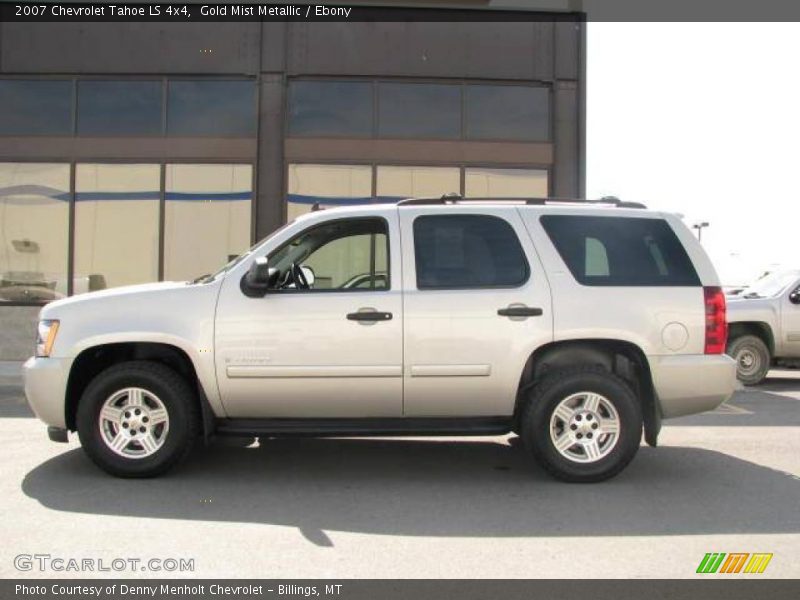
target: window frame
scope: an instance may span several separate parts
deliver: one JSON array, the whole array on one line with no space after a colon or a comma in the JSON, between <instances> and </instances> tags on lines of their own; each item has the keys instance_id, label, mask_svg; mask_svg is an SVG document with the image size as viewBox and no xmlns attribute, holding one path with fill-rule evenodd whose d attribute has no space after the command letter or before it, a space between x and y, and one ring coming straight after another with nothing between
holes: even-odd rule
<instances>
[{"instance_id":1,"label":"window frame","mask_svg":"<svg viewBox=\"0 0 800 600\"><path fill-rule=\"evenodd\" d=\"M416 291L425 292L450 291L456 290L465 291L481 291L497 289L521 289L531 281L532 269L519 235L513 225L508 219L495 214L471 212L467 213L460 212L448 214L434 213L416 215L411 222L412 236L414 251L414 282ZM420 287L419 276L417 246L416 240L417 234L416 227L418 219L425 218L440 218L465 217L463 216L487 218L499 221L506 225L511 232L522 257L525 270L525 277L519 282L514 284L500 285L450 286Z\"/></svg>"},{"instance_id":2,"label":"window frame","mask_svg":"<svg viewBox=\"0 0 800 600\"><path fill-rule=\"evenodd\" d=\"M258 163L250 157L198 158L156 158L145 156L134 158L117 159L94 155L64 158L47 155L40 157L0 161L15 163L55 163L68 165L70 169L69 184L68 240L67 257L67 297L74 297L74 268L76 180L77 164L155 164L160 166L161 174L160 180L159 219L159 249L158 282L164 281L164 246L166 207L166 165L171 164L202 164L217 165L246 164L251 166L252 172L251 188L252 192L250 217L250 246L255 242L257 199ZM46 306L49 302L26 302L11 301L0 302L0 306L20 306L39 307Z\"/></svg>"},{"instance_id":3,"label":"window frame","mask_svg":"<svg viewBox=\"0 0 800 600\"><path fill-rule=\"evenodd\" d=\"M582 287L593 288L691 288L702 287L702 281L693 260L677 233L666 219L650 216L637 217L633 216L598 215L579 214L571 215L560 213L541 214L537 220L548 241L576 283ZM649 281L651 282L628 282L618 283L613 281L613 263L607 247L606 252L608 257L609 275L609 281L604 281L599 277L594 280L574 267L567 259L557 243L554 234L547 228L546 221L560 218L575 219L585 219L593 221L600 219L607 219L619 221L649 221L662 223L672 237L678 250L682 253L691 272L686 274L687 282L690 278L692 282L682 283ZM649 248L644 247L642 251L647 251L658 271L659 267ZM606 246L602 239L592 236L602 244ZM646 238L642 237L639 241L646 245ZM581 239L585 241L589 236L582 235ZM668 269L671 264L665 263ZM659 248L663 257L663 249Z\"/></svg>"},{"instance_id":4,"label":"window frame","mask_svg":"<svg viewBox=\"0 0 800 600\"><path fill-rule=\"evenodd\" d=\"M275 295L295 295L325 293L376 293L392 291L393 281L392 274L391 235L389 221L384 216L370 216L339 217L311 224L294 235L264 256L268 259L268 267L270 257L282 250L298 237L317 228L340 222L367 221L381 222L385 228L386 242L387 286L383 288L353 288L295 289L268 289L264 296ZM370 261L373 266L374 275L375 249L372 247Z\"/></svg>"},{"instance_id":5,"label":"window frame","mask_svg":"<svg viewBox=\"0 0 800 600\"><path fill-rule=\"evenodd\" d=\"M371 194L373 198L377 198L377 173L378 167L431 167L458 168L460 172L458 192L462 197L466 197L466 169L473 169L535 170L545 172L547 179L547 197L552 196L554 189L554 165L543 163L520 164L476 162L472 163L463 161L440 161L430 162L420 161L372 160L350 160L328 159L298 158L285 158L283 166L283 183L282 216L284 224L288 221L289 169L290 165L333 165L371 167L372 171Z\"/></svg>"},{"instance_id":6,"label":"window frame","mask_svg":"<svg viewBox=\"0 0 800 600\"><path fill-rule=\"evenodd\" d=\"M531 144L553 144L555 140L555 121L554 117L555 99L555 90L553 82L539 81L492 80L484 79L433 77L403 77L349 76L345 77L327 76L303 76L288 76L283 124L286 139L363 140L369 139L374 140L437 142L492 143L492 142ZM291 96L287 89L295 82L335 83L340 82L367 83L372 84L372 126L369 134L356 136L321 134L292 134L290 128ZM450 85L459 88L460 100L459 104L460 118L459 134L455 137L411 137L379 136L380 97L379 85L386 84L409 84ZM546 136L541 139L471 138L466 135L466 88L471 85L479 86L537 88L547 90L547 113Z\"/></svg>"}]
</instances>

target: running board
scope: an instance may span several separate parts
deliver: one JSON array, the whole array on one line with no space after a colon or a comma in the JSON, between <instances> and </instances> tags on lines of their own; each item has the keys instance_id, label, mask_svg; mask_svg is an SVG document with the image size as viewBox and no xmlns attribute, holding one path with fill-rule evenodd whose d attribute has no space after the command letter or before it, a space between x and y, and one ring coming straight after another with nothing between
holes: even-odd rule
<instances>
[{"instance_id":1,"label":"running board","mask_svg":"<svg viewBox=\"0 0 800 600\"><path fill-rule=\"evenodd\" d=\"M219 419L216 423L216 434L227 436L259 436L282 437L302 436L317 437L403 436L460 435L502 435L512 431L512 419L508 417L473 417L469 418L425 417L400 417L398 418L360 418L344 419L336 418L314 419L291 418L239 419Z\"/></svg>"}]
</instances>

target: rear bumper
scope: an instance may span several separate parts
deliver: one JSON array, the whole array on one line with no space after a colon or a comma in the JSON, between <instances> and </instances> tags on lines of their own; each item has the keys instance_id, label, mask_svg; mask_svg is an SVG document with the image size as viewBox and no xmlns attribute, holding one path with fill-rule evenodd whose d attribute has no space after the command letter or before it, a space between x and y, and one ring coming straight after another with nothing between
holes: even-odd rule
<instances>
[{"instance_id":1,"label":"rear bumper","mask_svg":"<svg viewBox=\"0 0 800 600\"><path fill-rule=\"evenodd\" d=\"M65 407L66 387L72 359L44 358L31 357L23 364L23 376L25 396L31 408L38 418L49 426L59 429L66 429L65 414Z\"/></svg>"},{"instance_id":2,"label":"rear bumper","mask_svg":"<svg viewBox=\"0 0 800 600\"><path fill-rule=\"evenodd\" d=\"M663 418L671 418L713 410L731 397L736 388L736 362L726 355L681 355L649 357L654 386L658 397Z\"/></svg>"}]
</instances>

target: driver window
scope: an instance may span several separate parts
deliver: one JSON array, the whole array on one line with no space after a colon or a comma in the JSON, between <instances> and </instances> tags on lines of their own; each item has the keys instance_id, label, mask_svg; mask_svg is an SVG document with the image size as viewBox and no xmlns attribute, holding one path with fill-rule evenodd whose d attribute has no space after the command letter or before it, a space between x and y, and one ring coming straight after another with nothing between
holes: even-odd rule
<instances>
[{"instance_id":1,"label":"driver window","mask_svg":"<svg viewBox=\"0 0 800 600\"><path fill-rule=\"evenodd\" d=\"M388 251L387 225L383 219L366 218L362 219L338 220L306 230L268 258L269 266L279 270L277 289L318 291L329 290L384 290L389 288ZM308 281L303 281L302 275L296 275L299 266Z\"/></svg>"}]
</instances>

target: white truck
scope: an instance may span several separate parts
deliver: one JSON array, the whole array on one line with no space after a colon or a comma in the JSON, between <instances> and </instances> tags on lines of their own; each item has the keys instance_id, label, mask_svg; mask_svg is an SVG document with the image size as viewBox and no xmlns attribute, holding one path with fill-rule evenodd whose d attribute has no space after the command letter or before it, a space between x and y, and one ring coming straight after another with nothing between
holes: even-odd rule
<instances>
[{"instance_id":1,"label":"white truck","mask_svg":"<svg viewBox=\"0 0 800 600\"><path fill-rule=\"evenodd\" d=\"M772 366L800 367L800 269L778 271L763 278L734 296L728 297L729 338L727 352L737 362L737 378L746 385L755 385L762 382Z\"/></svg>"},{"instance_id":2,"label":"white truck","mask_svg":"<svg viewBox=\"0 0 800 600\"><path fill-rule=\"evenodd\" d=\"M315 211L291 222L216 273L190 282L167 282L105 290L56 301L42 308L36 353L24 366L25 394L54 441L67 441L68 431L76 431L88 456L105 471L124 478L160 475L181 460L199 440L220 436L501 435L516 432L532 456L555 477L570 481L599 481L619 473L635 456L642 439L655 446L662 419L712 410L733 394L736 363L724 354L727 334L725 300L716 273L701 246L679 218L625 202L460 199L448 197Z\"/></svg>"}]
</instances>

